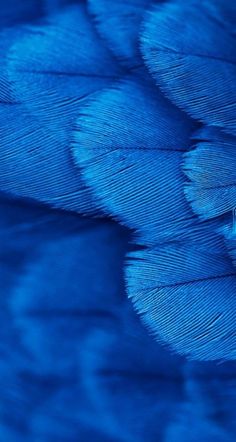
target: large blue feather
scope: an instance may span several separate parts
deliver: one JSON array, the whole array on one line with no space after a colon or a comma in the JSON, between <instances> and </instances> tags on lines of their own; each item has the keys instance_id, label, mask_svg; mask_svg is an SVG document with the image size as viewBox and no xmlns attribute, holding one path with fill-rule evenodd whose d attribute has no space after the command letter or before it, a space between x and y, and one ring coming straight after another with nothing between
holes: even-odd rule
<instances>
[{"instance_id":1,"label":"large blue feather","mask_svg":"<svg viewBox=\"0 0 236 442\"><path fill-rule=\"evenodd\" d=\"M162 245L158 244L151 249L138 251L132 254L130 258L130 264L127 269L127 280L129 295L134 301L137 309L144 317L146 323L159 339L167 341L179 352L186 354L194 359L207 360L214 360L235 359L235 300L236 276L235 270L228 257L224 243L206 248L202 243L207 232L203 230L201 239L200 231L197 243L190 241L175 241ZM212 228L208 233L209 237L216 234Z\"/></svg>"}]
</instances>

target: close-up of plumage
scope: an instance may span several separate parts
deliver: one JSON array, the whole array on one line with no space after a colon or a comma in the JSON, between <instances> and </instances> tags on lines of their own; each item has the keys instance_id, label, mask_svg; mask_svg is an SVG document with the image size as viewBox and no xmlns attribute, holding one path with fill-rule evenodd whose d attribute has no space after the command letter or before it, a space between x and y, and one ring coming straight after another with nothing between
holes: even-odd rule
<instances>
[{"instance_id":1,"label":"close-up of plumage","mask_svg":"<svg viewBox=\"0 0 236 442\"><path fill-rule=\"evenodd\" d=\"M1 41L0 46L0 314L0 442L236 442L236 152L236 3L232 0L29 0L22 1L0 0Z\"/></svg>"}]
</instances>

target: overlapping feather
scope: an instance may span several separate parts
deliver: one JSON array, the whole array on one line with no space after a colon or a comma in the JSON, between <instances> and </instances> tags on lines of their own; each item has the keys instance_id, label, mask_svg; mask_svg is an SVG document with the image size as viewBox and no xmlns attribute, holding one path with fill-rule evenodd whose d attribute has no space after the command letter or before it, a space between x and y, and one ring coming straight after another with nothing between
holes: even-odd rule
<instances>
[{"instance_id":1,"label":"overlapping feather","mask_svg":"<svg viewBox=\"0 0 236 442\"><path fill-rule=\"evenodd\" d=\"M236 39L235 32L236 10L234 2L221 0L217 2L210 0L200 4L194 1L183 5L177 2L170 2L161 7L153 8L146 20L142 36L142 49L145 60L151 72L160 86L171 99L175 103L196 119L206 124L195 137L196 141L195 149L187 154L184 169L189 179L186 185L185 194L194 211L203 219L218 217L218 230L226 235L226 241L230 251L234 248L229 231L232 227L233 220L232 213L235 208L235 192L234 149L236 144L235 119L235 90L234 85L236 77L235 58L235 47ZM199 38L200 33L205 38Z\"/></svg>"},{"instance_id":2,"label":"overlapping feather","mask_svg":"<svg viewBox=\"0 0 236 442\"><path fill-rule=\"evenodd\" d=\"M7 218L1 225L2 267L2 289L9 297L1 298L2 340L7 342L1 348L4 359L1 371L1 434L4 440L51 442L81 440L140 442L144 440L195 441L194 426L201 440L233 441L235 434L234 418L235 384L230 375L235 369L235 364L211 365L210 372L215 380L219 375L219 387L208 390L207 366L200 363L201 375L195 363L184 372L182 359L159 347L132 315L128 302L123 295L122 271L124 255L128 253L126 280L129 295L155 337L189 358L220 360L235 359L235 271L218 230L224 231L234 259L234 236L228 224L228 211L234 207L233 152L235 124L233 118L234 92L230 82L234 72L234 4L208 1L203 4L170 1L154 7L147 17L142 36L142 50L145 61L157 82L174 103L170 103L154 84L141 64L138 36L149 0L108 3L91 0L88 7L102 39L96 34L84 4L65 9L36 26L29 26L11 34L1 48L3 54L0 107L2 175L0 189L8 193L44 202L51 206L86 213L98 214L98 207L134 231L134 241L142 246L131 253L126 233L109 221L88 221L71 214L10 202L4 202ZM121 63L129 68L129 73L118 67L106 44ZM48 9L54 10L64 3L51 1ZM205 127L195 134L199 121L215 127ZM195 28L205 36L204 44L197 39ZM196 122L176 108L176 104L194 118ZM190 180L186 187L182 164ZM196 150L192 149L192 135L197 139ZM227 390L223 407L220 393ZM74 125L73 156L70 147ZM184 37L179 31L184 24L186 32ZM11 346L18 349L12 355ZM211 155L214 148L219 156ZM197 215L192 213L189 200Z\"/></svg>"}]
</instances>

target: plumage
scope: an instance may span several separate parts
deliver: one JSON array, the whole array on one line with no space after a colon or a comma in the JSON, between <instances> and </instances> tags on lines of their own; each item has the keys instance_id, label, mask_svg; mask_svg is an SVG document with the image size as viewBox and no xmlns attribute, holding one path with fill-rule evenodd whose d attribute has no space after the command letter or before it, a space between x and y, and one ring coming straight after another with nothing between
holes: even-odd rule
<instances>
[{"instance_id":1,"label":"plumage","mask_svg":"<svg viewBox=\"0 0 236 442\"><path fill-rule=\"evenodd\" d=\"M55 211L20 201L9 200L1 195L0 242L0 269L1 317L0 348L1 396L0 409L1 437L11 440L17 440L18 435L28 441L38 437L39 430L34 430L40 416L36 410L55 398L66 387L69 395L79 381L80 353L83 348L83 340L95 329L100 328L105 329L117 324L123 299L122 258L128 244L128 237L124 230L108 221L94 221L71 214ZM75 402L83 410L84 402L79 396ZM65 413L65 405L61 404ZM68 287L68 277L71 283ZM57 426L60 421L56 418Z\"/></svg>"},{"instance_id":2,"label":"plumage","mask_svg":"<svg viewBox=\"0 0 236 442\"><path fill-rule=\"evenodd\" d=\"M234 73L235 7L229 0L184 3L177 0L157 1L154 6L150 0L115 0L111 3L100 0L44 0L39 4L30 0L13 7L11 0L0 11L1 38L0 109L0 321L0 440L4 442L187 442L234 442L236 433L235 261L234 162L235 129L233 77Z\"/></svg>"},{"instance_id":3,"label":"plumage","mask_svg":"<svg viewBox=\"0 0 236 442\"><path fill-rule=\"evenodd\" d=\"M81 110L81 116L77 122L74 145L75 157L77 162L82 169L87 183L95 190L95 195L101 199L101 205L109 213L136 232L135 240L139 243L152 248L133 253L127 271L127 283L129 296L133 299L137 309L157 338L167 342L179 352L198 359L235 359L234 314L234 298L231 293L235 288L235 271L228 258L226 249L220 235L216 233L218 226L218 221L200 223L192 213L184 196L184 186L185 180L182 170L182 158L190 143L190 138L194 125L149 84L133 77L91 98ZM205 308L206 297L208 302Z\"/></svg>"}]
</instances>

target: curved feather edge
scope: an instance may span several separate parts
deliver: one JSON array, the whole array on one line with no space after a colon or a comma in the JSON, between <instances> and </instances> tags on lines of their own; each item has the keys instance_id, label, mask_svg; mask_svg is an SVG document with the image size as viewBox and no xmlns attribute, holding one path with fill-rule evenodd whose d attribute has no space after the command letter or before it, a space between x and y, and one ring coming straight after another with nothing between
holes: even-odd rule
<instances>
[{"instance_id":1,"label":"curved feather edge","mask_svg":"<svg viewBox=\"0 0 236 442\"><path fill-rule=\"evenodd\" d=\"M194 118L208 125L216 126L230 134L236 135L235 115L236 107L236 98L234 85L236 76L235 33L236 5L230 0L220 0L216 2L212 0L208 0L201 3L194 1L184 3L176 1L166 2L162 7L156 6L148 15L142 33L142 53L148 67L158 84L166 92L170 99Z\"/></svg>"}]
</instances>

